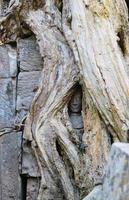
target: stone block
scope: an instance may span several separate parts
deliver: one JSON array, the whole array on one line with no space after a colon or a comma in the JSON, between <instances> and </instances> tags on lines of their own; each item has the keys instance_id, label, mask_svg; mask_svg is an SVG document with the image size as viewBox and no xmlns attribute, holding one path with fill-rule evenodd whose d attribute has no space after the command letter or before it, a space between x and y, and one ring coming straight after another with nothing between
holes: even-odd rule
<instances>
[{"instance_id":1,"label":"stone block","mask_svg":"<svg viewBox=\"0 0 129 200\"><path fill-rule=\"evenodd\" d=\"M0 89L1 87L0 94L0 128L7 127L13 126L11 125L14 124L15 108L15 103L16 81L11 79L12 78L5 78L7 79L3 78L5 79L0 79Z\"/></svg>"},{"instance_id":2,"label":"stone block","mask_svg":"<svg viewBox=\"0 0 129 200\"><path fill-rule=\"evenodd\" d=\"M31 147L31 142L24 140L23 139L22 150L23 148L22 155L22 174L25 174L30 177L40 177L40 174L38 164L35 156L33 151Z\"/></svg>"},{"instance_id":3,"label":"stone block","mask_svg":"<svg viewBox=\"0 0 129 200\"><path fill-rule=\"evenodd\" d=\"M37 200L39 190L40 180L39 180L36 178L28 178L27 181L27 193L26 200Z\"/></svg>"},{"instance_id":4,"label":"stone block","mask_svg":"<svg viewBox=\"0 0 129 200\"><path fill-rule=\"evenodd\" d=\"M19 54L18 58L20 65L20 71L39 71L37 70L41 71L43 66L43 64L41 56L39 52L39 48L34 37L29 37L31 38L24 39L20 39L18 43L18 54Z\"/></svg>"},{"instance_id":5,"label":"stone block","mask_svg":"<svg viewBox=\"0 0 129 200\"><path fill-rule=\"evenodd\" d=\"M0 46L0 78L8 78L10 76L9 71L10 71L9 68L9 64L8 51L6 47L7 46Z\"/></svg>"},{"instance_id":6,"label":"stone block","mask_svg":"<svg viewBox=\"0 0 129 200\"><path fill-rule=\"evenodd\" d=\"M82 200L104 200L102 197L103 193L102 192L102 185L97 185L99 186L94 187L93 191L87 196Z\"/></svg>"},{"instance_id":7,"label":"stone block","mask_svg":"<svg viewBox=\"0 0 129 200\"><path fill-rule=\"evenodd\" d=\"M17 69L17 53L16 46L13 47L9 45L6 45L6 46L8 50L9 65L10 78L11 77L13 78L16 77L18 72Z\"/></svg>"},{"instance_id":8,"label":"stone block","mask_svg":"<svg viewBox=\"0 0 129 200\"><path fill-rule=\"evenodd\" d=\"M0 137L0 192L1 200L20 200L20 184L19 169L18 171L19 165L19 158L21 151L20 145L21 139L21 134L20 132L18 133L11 133Z\"/></svg>"},{"instance_id":9,"label":"stone block","mask_svg":"<svg viewBox=\"0 0 129 200\"><path fill-rule=\"evenodd\" d=\"M24 110L28 111L29 107L36 92L38 88L40 78L41 74L41 72L39 71L35 71L33 72L21 72L18 77L17 95L17 111L21 111Z\"/></svg>"},{"instance_id":10,"label":"stone block","mask_svg":"<svg viewBox=\"0 0 129 200\"><path fill-rule=\"evenodd\" d=\"M34 96L36 91L37 91L38 86L41 74L41 72L39 71L36 71L32 72L21 72L18 77L17 95L17 111L21 111L24 110L28 111L30 105Z\"/></svg>"},{"instance_id":11,"label":"stone block","mask_svg":"<svg viewBox=\"0 0 129 200\"><path fill-rule=\"evenodd\" d=\"M104 193L103 199L106 200L128 200L129 198L129 144L119 143L114 143L112 147L110 156L107 167L106 168L105 176L103 186L103 195Z\"/></svg>"},{"instance_id":12,"label":"stone block","mask_svg":"<svg viewBox=\"0 0 129 200\"><path fill-rule=\"evenodd\" d=\"M17 55L15 46L14 48L9 45L5 45L7 46L0 46L0 78L3 78L16 77L17 73Z\"/></svg>"}]
</instances>

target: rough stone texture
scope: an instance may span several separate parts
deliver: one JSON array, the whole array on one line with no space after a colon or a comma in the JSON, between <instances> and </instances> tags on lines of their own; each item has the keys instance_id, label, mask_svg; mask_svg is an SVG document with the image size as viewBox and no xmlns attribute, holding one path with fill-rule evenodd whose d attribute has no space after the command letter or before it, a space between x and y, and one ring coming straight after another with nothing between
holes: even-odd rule
<instances>
[{"instance_id":1,"label":"rough stone texture","mask_svg":"<svg viewBox=\"0 0 129 200\"><path fill-rule=\"evenodd\" d=\"M1 87L0 94L0 128L9 127L13 125L14 123L15 110L16 98L16 78L15 78L17 74L17 57L16 48L8 45L4 46L0 46L0 89Z\"/></svg>"},{"instance_id":2,"label":"rough stone texture","mask_svg":"<svg viewBox=\"0 0 129 200\"><path fill-rule=\"evenodd\" d=\"M15 47L14 47L7 45L5 46L0 46L0 89L1 87L0 94L0 128L13 126L14 122L16 99L16 78L15 78L17 74L17 55Z\"/></svg>"},{"instance_id":3,"label":"rough stone texture","mask_svg":"<svg viewBox=\"0 0 129 200\"><path fill-rule=\"evenodd\" d=\"M23 145L22 150L22 174L25 174L30 177L40 177L40 174L36 158L35 157L34 153L31 148L31 143L29 141L23 140L22 147Z\"/></svg>"},{"instance_id":4,"label":"rough stone texture","mask_svg":"<svg viewBox=\"0 0 129 200\"><path fill-rule=\"evenodd\" d=\"M103 199L106 200L128 200L129 198L129 144L120 143L116 143L114 144L113 144L110 156L106 170L103 186L103 195L104 193Z\"/></svg>"},{"instance_id":5,"label":"rough stone texture","mask_svg":"<svg viewBox=\"0 0 129 200\"><path fill-rule=\"evenodd\" d=\"M17 49L16 44L15 42L13 46L7 45L6 44L7 51L8 49L8 54L9 68L10 77L14 78L17 77L18 70L17 67Z\"/></svg>"},{"instance_id":6,"label":"rough stone texture","mask_svg":"<svg viewBox=\"0 0 129 200\"><path fill-rule=\"evenodd\" d=\"M0 46L0 78L6 78L10 76L9 71L10 73L9 65L8 52L6 47L4 46Z\"/></svg>"},{"instance_id":7,"label":"rough stone texture","mask_svg":"<svg viewBox=\"0 0 129 200\"><path fill-rule=\"evenodd\" d=\"M20 63L20 71L41 71L43 66L43 62L39 52L39 48L34 37L29 37L31 38L24 39L20 39L18 43L18 51L19 57L18 55L18 60Z\"/></svg>"},{"instance_id":8,"label":"rough stone texture","mask_svg":"<svg viewBox=\"0 0 129 200\"><path fill-rule=\"evenodd\" d=\"M1 20L0 25L1 34L0 43L8 43L28 36L25 32L28 26L36 37L44 63L44 67L42 73L42 80L33 102L25 123L24 137L30 139L31 144L35 144L33 148L35 152L41 172L41 181L38 200L58 199L58 195L61 199L74 200L81 199L89 193L93 188L97 179L101 178L103 174L103 169L107 159L111 143L116 140L123 141L127 141L127 135L129 124L129 82L126 70L127 65L126 58L129 54L128 35L128 13L125 1L121 0L90 0L67 0L62 3L56 0L38 1L26 1L12 0L13 4L8 14ZM83 153L78 146L78 142L74 126L75 119L70 121L68 110L68 104L78 84L81 85L83 93L82 104L82 108L79 113L82 119L84 131L81 139L85 147ZM27 53L23 47L23 52L18 51L20 58L18 62L19 71L29 71L27 67L24 63L20 69L20 60L24 59ZM32 58L31 53L27 54ZM18 102L22 99L17 98Z\"/></svg>"},{"instance_id":9,"label":"rough stone texture","mask_svg":"<svg viewBox=\"0 0 129 200\"><path fill-rule=\"evenodd\" d=\"M20 39L18 42L17 48L18 50L18 67L20 72L18 76L17 93L17 103L16 107L17 113L17 122L20 122L25 115L26 115L33 98L38 89L38 87L41 75L41 71L43 67L43 62L39 52L39 48L37 44L36 45L36 40L34 36L31 36L31 37L24 39Z\"/></svg>"},{"instance_id":10,"label":"rough stone texture","mask_svg":"<svg viewBox=\"0 0 129 200\"><path fill-rule=\"evenodd\" d=\"M18 77L17 95L17 110L23 110L23 109L27 111L28 110L32 100L34 96L36 91L37 91L40 78L41 74L42 73L37 71L33 71L31 72L21 72Z\"/></svg>"},{"instance_id":11,"label":"rough stone texture","mask_svg":"<svg viewBox=\"0 0 129 200\"><path fill-rule=\"evenodd\" d=\"M28 145L26 140L21 146L21 142L22 137L21 133L17 132L15 124L21 122L22 117L26 115L32 100L38 88L39 81L41 74L42 64L42 60L38 50L34 37L23 40L19 40L17 46L16 44L0 46L0 103L0 134L8 134L0 137L0 200L17 200L21 198L20 190L21 192L20 174L26 174L29 178L27 186L27 200L31 199L36 200L37 198L40 179L39 180L40 175L36 159L32 150ZM20 114L20 121L17 120ZM17 50L18 52L18 59L17 56ZM15 133L12 132L15 131Z\"/></svg>"},{"instance_id":12,"label":"rough stone texture","mask_svg":"<svg viewBox=\"0 0 129 200\"><path fill-rule=\"evenodd\" d=\"M4 45L6 46L0 46L0 78L4 78L15 77L17 76L17 56L16 47L13 47L9 45Z\"/></svg>"},{"instance_id":13,"label":"rough stone texture","mask_svg":"<svg viewBox=\"0 0 129 200\"><path fill-rule=\"evenodd\" d=\"M26 200L37 200L37 198L39 190L40 179L34 178L30 177L32 178L28 178L27 183L27 193Z\"/></svg>"},{"instance_id":14,"label":"rough stone texture","mask_svg":"<svg viewBox=\"0 0 129 200\"><path fill-rule=\"evenodd\" d=\"M0 199L3 200L16 200L20 199L20 187L19 164L19 160L21 149L21 133L19 132L13 132L15 128L15 118L16 96L16 87L17 65L17 58L16 47L14 44L13 46L9 45L4 45L6 46L0 46L0 101L0 135L3 134L7 134L0 137Z\"/></svg>"},{"instance_id":15,"label":"rough stone texture","mask_svg":"<svg viewBox=\"0 0 129 200\"><path fill-rule=\"evenodd\" d=\"M98 185L100 186L96 186L90 194L85 198L82 200L104 200L102 195L103 195L102 189L102 185ZM110 198L110 200L111 200L111 199ZM113 199L112 198L112 200L113 200Z\"/></svg>"},{"instance_id":16,"label":"rough stone texture","mask_svg":"<svg viewBox=\"0 0 129 200\"><path fill-rule=\"evenodd\" d=\"M12 88L16 86L14 85L13 87L13 82L11 78L6 78L4 79L0 79L0 103L1 101L0 106L0 128L9 127L13 125L14 124L15 108L15 88Z\"/></svg>"},{"instance_id":17,"label":"rough stone texture","mask_svg":"<svg viewBox=\"0 0 129 200\"><path fill-rule=\"evenodd\" d=\"M24 116L26 115L33 98L36 92L37 92L41 74L42 64L42 60L40 54L39 55L38 45L36 45L36 42L34 37L29 37L31 38L23 39L25 40L22 39L18 41L18 65L20 72L18 76L17 93L17 107L16 105L17 113L17 121L21 121ZM22 159L21 174L25 174L28 178L27 179L27 192L26 196L27 200L31 199L36 200L37 198L39 187L39 180L40 174L37 162L33 150L32 152L31 144L28 140L23 140L22 147Z\"/></svg>"},{"instance_id":18,"label":"rough stone texture","mask_svg":"<svg viewBox=\"0 0 129 200\"><path fill-rule=\"evenodd\" d=\"M20 200L20 184L19 167L19 161L21 145L21 135L19 132L15 133L12 132L11 134L8 134L4 136L0 137L0 200Z\"/></svg>"},{"instance_id":19,"label":"rough stone texture","mask_svg":"<svg viewBox=\"0 0 129 200\"><path fill-rule=\"evenodd\" d=\"M110 155L107 166L106 165L104 180L103 179L103 184L95 187L91 193L82 200L128 200L129 198L129 144L123 143L114 143L112 146Z\"/></svg>"}]
</instances>

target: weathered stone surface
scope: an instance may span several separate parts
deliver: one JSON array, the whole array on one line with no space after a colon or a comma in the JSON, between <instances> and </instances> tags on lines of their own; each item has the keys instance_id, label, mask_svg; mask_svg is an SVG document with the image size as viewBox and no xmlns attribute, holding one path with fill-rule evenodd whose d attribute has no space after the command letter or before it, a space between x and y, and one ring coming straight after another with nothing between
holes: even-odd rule
<instances>
[{"instance_id":1,"label":"weathered stone surface","mask_svg":"<svg viewBox=\"0 0 129 200\"><path fill-rule=\"evenodd\" d=\"M129 198L129 144L119 143L114 143L112 147L112 148L109 161L106 170L105 177L103 185L103 192L104 196L103 199L106 200L128 200Z\"/></svg>"},{"instance_id":2,"label":"weathered stone surface","mask_svg":"<svg viewBox=\"0 0 129 200\"><path fill-rule=\"evenodd\" d=\"M103 185L96 186L90 194L82 200L128 200L129 198L129 144L121 143L114 143L112 146L112 147L109 160L107 165L106 168Z\"/></svg>"},{"instance_id":3,"label":"weathered stone surface","mask_svg":"<svg viewBox=\"0 0 129 200\"><path fill-rule=\"evenodd\" d=\"M10 74L8 73L10 72L9 67L9 61L7 48L4 46L0 46L0 78L3 77L1 78L5 78L9 77Z\"/></svg>"},{"instance_id":4,"label":"weathered stone surface","mask_svg":"<svg viewBox=\"0 0 129 200\"><path fill-rule=\"evenodd\" d=\"M103 200L102 195L103 195L102 190L102 185L97 185L99 186L96 186L93 190L88 196L83 199L84 200Z\"/></svg>"},{"instance_id":5,"label":"weathered stone surface","mask_svg":"<svg viewBox=\"0 0 129 200\"><path fill-rule=\"evenodd\" d=\"M31 148L31 142L24 140L23 139L22 147L23 151L22 152L22 174L26 174L27 176L34 177L40 177L40 174L38 166L34 153Z\"/></svg>"},{"instance_id":6,"label":"weathered stone surface","mask_svg":"<svg viewBox=\"0 0 129 200\"><path fill-rule=\"evenodd\" d=\"M29 107L31 103L32 99L34 96L36 91L37 91L40 78L41 74L41 72L39 71L35 71L31 72L23 72L19 74L18 79L17 97L17 109L18 111L24 109L24 110L28 110Z\"/></svg>"},{"instance_id":7,"label":"weathered stone surface","mask_svg":"<svg viewBox=\"0 0 129 200\"><path fill-rule=\"evenodd\" d=\"M39 49L37 43L36 45L36 41L34 37L30 37L29 39L27 38L28 39L23 39L19 40L18 45L19 56L20 68L21 71L33 71L42 70L43 64L41 56L39 52Z\"/></svg>"},{"instance_id":8,"label":"weathered stone surface","mask_svg":"<svg viewBox=\"0 0 129 200\"><path fill-rule=\"evenodd\" d=\"M36 178L28 178L27 181L27 193L26 200L37 200L38 194L39 189L40 179Z\"/></svg>"},{"instance_id":9,"label":"weathered stone surface","mask_svg":"<svg viewBox=\"0 0 129 200\"><path fill-rule=\"evenodd\" d=\"M8 55L9 63L9 67L10 77L14 78L15 77L17 76L17 70L18 72L17 67L17 50L15 44L12 48L10 45L6 45L6 47L8 50Z\"/></svg>"},{"instance_id":10,"label":"weathered stone surface","mask_svg":"<svg viewBox=\"0 0 129 200\"><path fill-rule=\"evenodd\" d=\"M16 77L17 73L17 55L15 47L13 48L9 45L5 45L7 46L0 46L0 78L3 78Z\"/></svg>"},{"instance_id":11,"label":"weathered stone surface","mask_svg":"<svg viewBox=\"0 0 129 200\"><path fill-rule=\"evenodd\" d=\"M35 108L30 114L27 120L26 127L31 136L34 136L36 143L35 151L39 161L42 173L42 177L40 191L38 199L40 200L57 199L58 187L60 195L64 195L64 199L77 200L82 197L87 194L87 191L91 190L94 183L88 186L88 176L90 182L94 182L97 176L102 176L102 170L108 154L108 148L110 145L105 138L105 133L108 133L107 129L111 131L114 140L114 135L122 141L127 141L126 135L129 125L129 111L128 113L129 104L128 100L129 86L128 77L124 69L126 65L125 56L125 51L128 52L127 44L124 44L128 38L126 34L128 30L127 12L122 0L96 1L72 0L66 1L57 9L53 1L49 0L44 2L45 6L41 9L39 1L20 1L18 9L12 9L9 14L2 23L2 42L7 42L14 38L19 38L22 34L22 25L26 23L35 34L40 46L40 51L44 60L43 80L39 92L39 97L32 106ZM86 151L82 153L73 139L74 133L73 127L70 126L70 121L67 114L67 104L74 88L78 81L82 84L84 96L83 103L82 115L84 123L84 132L82 140L88 143ZM89 110L91 103L87 103L87 95L91 96L91 102L93 102L95 110ZM124 40L119 37L119 30ZM123 40L122 48L120 44ZM46 175L49 174L49 179ZM103 127L103 121L105 126Z\"/></svg>"},{"instance_id":12,"label":"weathered stone surface","mask_svg":"<svg viewBox=\"0 0 129 200\"><path fill-rule=\"evenodd\" d=\"M0 79L0 89L1 87L0 92L0 128L7 127L11 126L14 122L15 110L15 91L16 87L15 83L16 85L15 79L13 82L11 78L7 78L5 79Z\"/></svg>"},{"instance_id":13,"label":"weathered stone surface","mask_svg":"<svg viewBox=\"0 0 129 200\"><path fill-rule=\"evenodd\" d=\"M0 137L0 194L1 200L19 200L20 198L20 180L18 168L19 168L18 163L19 163L19 159L21 148L20 149L21 143L20 145L21 139L21 133L11 133L4 136Z\"/></svg>"},{"instance_id":14,"label":"weathered stone surface","mask_svg":"<svg viewBox=\"0 0 129 200\"><path fill-rule=\"evenodd\" d=\"M11 126L14 122L15 109L16 91L16 78L15 78L17 75L17 55L15 45L13 47L9 45L4 45L6 46L0 46L0 89L1 87L0 94L0 128L7 127Z\"/></svg>"}]
</instances>

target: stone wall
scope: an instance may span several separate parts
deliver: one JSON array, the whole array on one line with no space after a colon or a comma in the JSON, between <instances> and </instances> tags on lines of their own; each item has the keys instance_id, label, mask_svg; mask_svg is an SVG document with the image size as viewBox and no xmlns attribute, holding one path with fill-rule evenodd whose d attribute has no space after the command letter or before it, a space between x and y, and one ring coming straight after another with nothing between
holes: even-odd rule
<instances>
[{"instance_id":1,"label":"stone wall","mask_svg":"<svg viewBox=\"0 0 129 200\"><path fill-rule=\"evenodd\" d=\"M32 36L26 39L21 39L14 43L8 45L0 46L0 88L1 86L0 95L0 156L0 200L18 200L23 199L25 200L25 195L27 200L36 200L40 181L40 175L36 159L32 150L29 143L25 139L23 141L22 132L24 125L24 119L25 119L31 103L34 96L38 88L39 83L43 64L35 38ZM26 181L26 187L25 184L25 179Z\"/></svg>"}]
</instances>

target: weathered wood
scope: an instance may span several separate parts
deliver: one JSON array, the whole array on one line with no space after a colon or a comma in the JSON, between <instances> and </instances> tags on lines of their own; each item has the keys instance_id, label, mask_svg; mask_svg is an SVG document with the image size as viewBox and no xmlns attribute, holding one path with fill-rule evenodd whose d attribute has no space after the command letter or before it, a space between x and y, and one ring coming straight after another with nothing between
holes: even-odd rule
<instances>
[{"instance_id":1,"label":"weathered wood","mask_svg":"<svg viewBox=\"0 0 129 200\"><path fill-rule=\"evenodd\" d=\"M102 182L103 173L103 169L107 160L111 145L115 141L123 141L127 142L128 138L129 116L129 98L128 59L129 52L128 45L128 11L124 0L109 0L105 1L89 0L71 0L55 1L51 0L41 1L14 1L8 12L1 20L1 43L8 43L14 41L18 41L18 49L20 62L20 70L26 72L20 72L18 79L18 85L17 110L23 112L28 109L32 99L34 96L25 125L24 138L29 141L37 159L41 175L41 183L37 200L60 199L75 200L82 199L92 190L94 186ZM38 84L37 80L40 72L32 72L31 69L36 70L40 70L41 59L37 52L33 59L34 51L29 47L25 48L28 39L20 39L26 37L30 34L30 30L35 34L43 62L43 68L41 76L41 80L35 95L35 88ZM78 113L72 113L69 107L70 103L77 91L78 86L82 92L82 106ZM35 48L33 41L31 45ZM80 120L80 124L76 123Z\"/></svg>"}]
</instances>

